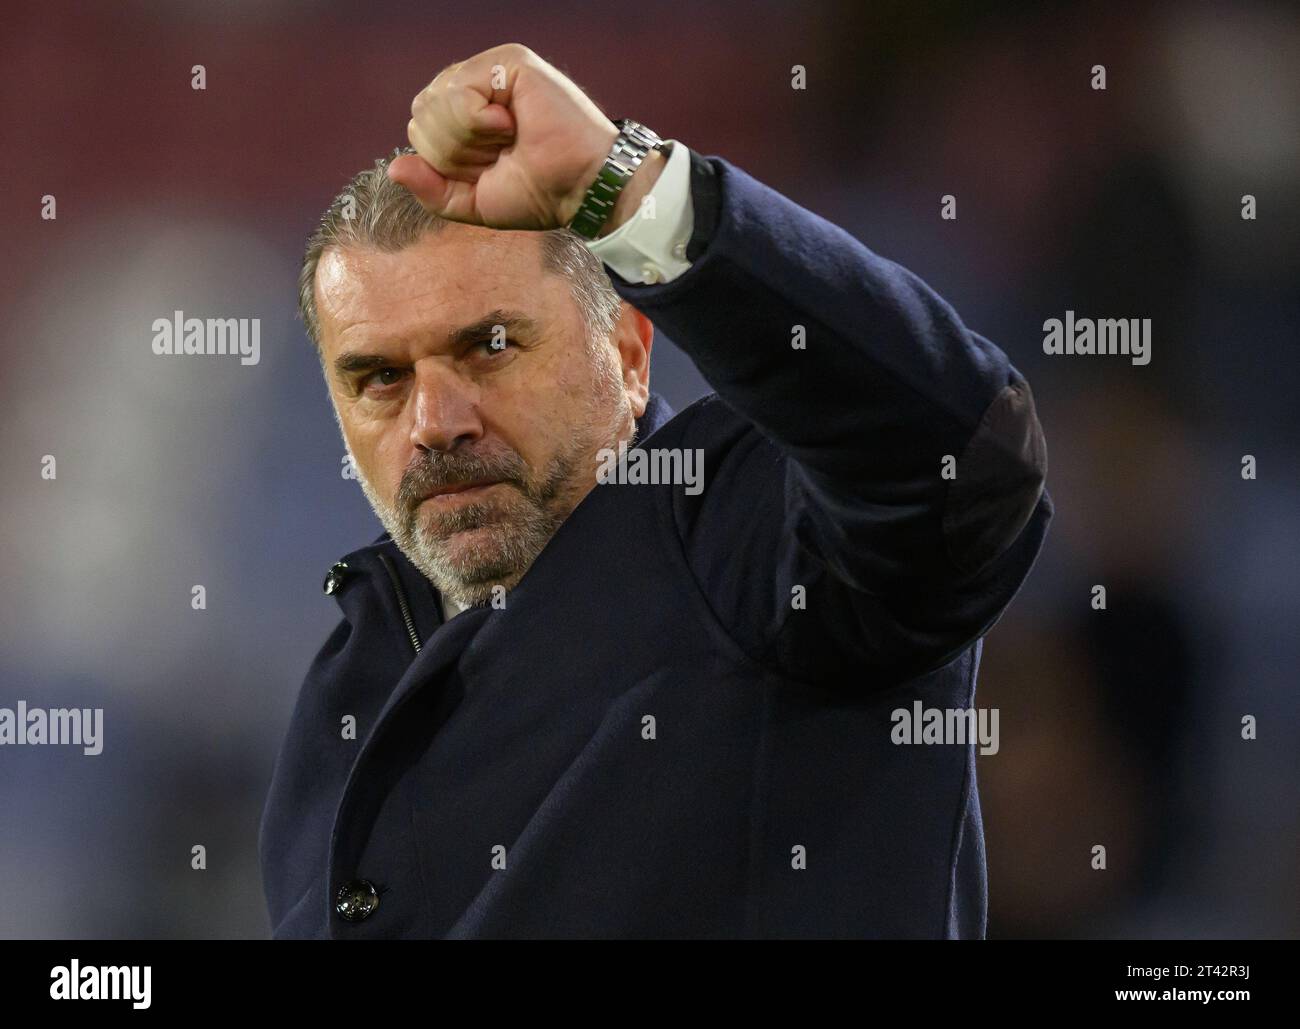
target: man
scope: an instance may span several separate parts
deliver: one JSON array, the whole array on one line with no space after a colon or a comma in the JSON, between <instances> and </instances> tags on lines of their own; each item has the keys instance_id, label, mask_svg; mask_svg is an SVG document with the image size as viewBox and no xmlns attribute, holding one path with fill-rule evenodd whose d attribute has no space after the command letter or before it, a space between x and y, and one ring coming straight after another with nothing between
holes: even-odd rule
<instances>
[{"instance_id":1,"label":"man","mask_svg":"<svg viewBox=\"0 0 1300 1029\"><path fill-rule=\"evenodd\" d=\"M609 121L574 84L528 49L512 43L446 68L415 100L408 132L413 150L358 176L326 214L304 260L301 301L350 456L387 533L334 565L325 583L345 615L309 670L274 774L259 845L275 937L980 937L985 929L985 862L972 739L916 745L898 738L895 711L970 709L982 641L1031 569L1051 518L1045 450L1029 387L999 349L967 328L923 282L726 162ZM717 391L675 415L648 386L654 325L678 342Z\"/></svg>"}]
</instances>

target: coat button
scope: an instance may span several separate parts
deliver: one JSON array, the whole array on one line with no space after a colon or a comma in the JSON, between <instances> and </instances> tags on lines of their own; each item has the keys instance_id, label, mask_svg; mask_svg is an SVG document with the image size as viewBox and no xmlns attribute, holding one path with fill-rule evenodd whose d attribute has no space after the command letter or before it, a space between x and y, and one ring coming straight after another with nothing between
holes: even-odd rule
<instances>
[{"instance_id":1,"label":"coat button","mask_svg":"<svg viewBox=\"0 0 1300 1029\"><path fill-rule=\"evenodd\" d=\"M324 580L323 588L326 595L334 595L342 586L349 566L344 562L340 561L331 566Z\"/></svg>"},{"instance_id":2,"label":"coat button","mask_svg":"<svg viewBox=\"0 0 1300 1029\"><path fill-rule=\"evenodd\" d=\"M335 911L345 920L355 922L364 920L375 911L379 903L379 895L373 884L366 879L356 879L342 885L336 895Z\"/></svg>"}]
</instances>

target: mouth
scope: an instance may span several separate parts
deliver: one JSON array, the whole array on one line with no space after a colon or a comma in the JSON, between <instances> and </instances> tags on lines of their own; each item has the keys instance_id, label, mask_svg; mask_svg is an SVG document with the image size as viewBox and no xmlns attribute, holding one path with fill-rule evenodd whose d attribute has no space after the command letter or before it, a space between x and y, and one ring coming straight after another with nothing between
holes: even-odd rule
<instances>
[{"instance_id":1,"label":"mouth","mask_svg":"<svg viewBox=\"0 0 1300 1029\"><path fill-rule=\"evenodd\" d=\"M503 484L498 480L481 480L473 482L453 484L437 489L426 496L420 503L431 503L443 505L464 501L469 501L483 495L494 486Z\"/></svg>"}]
</instances>

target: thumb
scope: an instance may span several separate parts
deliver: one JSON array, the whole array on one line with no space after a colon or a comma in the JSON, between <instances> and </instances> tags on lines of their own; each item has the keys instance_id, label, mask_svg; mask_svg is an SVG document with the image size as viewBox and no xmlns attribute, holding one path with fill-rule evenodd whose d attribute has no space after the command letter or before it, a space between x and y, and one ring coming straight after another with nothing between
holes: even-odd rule
<instances>
[{"instance_id":1,"label":"thumb","mask_svg":"<svg viewBox=\"0 0 1300 1029\"><path fill-rule=\"evenodd\" d=\"M449 191L449 181L420 156L413 154L399 156L389 163L388 174L390 180L404 187L425 205L438 213L446 207Z\"/></svg>"},{"instance_id":2,"label":"thumb","mask_svg":"<svg viewBox=\"0 0 1300 1029\"><path fill-rule=\"evenodd\" d=\"M509 108L499 103L487 103L472 114L471 124L476 133L482 138L478 141L493 144L504 144L513 139L516 130L515 119Z\"/></svg>"}]
</instances>

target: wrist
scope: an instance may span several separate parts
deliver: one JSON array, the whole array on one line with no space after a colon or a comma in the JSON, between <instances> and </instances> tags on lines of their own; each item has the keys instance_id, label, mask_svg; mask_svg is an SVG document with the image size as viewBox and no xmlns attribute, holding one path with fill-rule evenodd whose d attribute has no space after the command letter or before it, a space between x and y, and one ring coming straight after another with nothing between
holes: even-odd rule
<instances>
[{"instance_id":1,"label":"wrist","mask_svg":"<svg viewBox=\"0 0 1300 1029\"><path fill-rule=\"evenodd\" d=\"M564 224L577 234L590 242L607 236L616 231L636 214L644 197L654 186L664 166L662 152L671 146L647 127L632 119L624 118L609 124L615 135L599 168L575 206L563 210Z\"/></svg>"},{"instance_id":2,"label":"wrist","mask_svg":"<svg viewBox=\"0 0 1300 1029\"><path fill-rule=\"evenodd\" d=\"M596 238L603 238L615 231L637 214L643 198L650 193L662 172L667 160L664 154L658 150L651 150L647 154L617 199L608 220L598 233Z\"/></svg>"}]
</instances>

